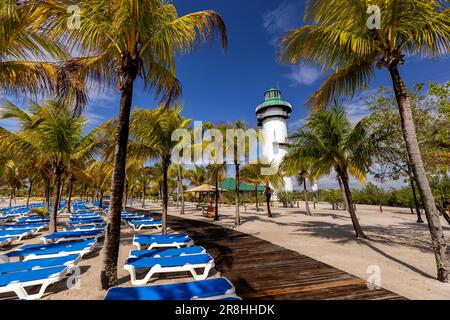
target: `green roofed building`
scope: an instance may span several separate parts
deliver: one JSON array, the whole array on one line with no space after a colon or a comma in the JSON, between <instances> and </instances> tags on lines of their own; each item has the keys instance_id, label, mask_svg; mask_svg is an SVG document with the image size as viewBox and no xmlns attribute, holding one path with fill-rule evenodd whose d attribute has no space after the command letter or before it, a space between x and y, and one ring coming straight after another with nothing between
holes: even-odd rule
<instances>
[{"instance_id":1,"label":"green roofed building","mask_svg":"<svg viewBox=\"0 0 450 320\"><path fill-rule=\"evenodd\" d=\"M220 186L221 189L224 189L228 191L235 191L236 185L235 187L236 181L234 178L226 178ZM254 193L255 191L255 186L250 184L242 183L241 182L239 190L243 193L250 192ZM258 188L258 192L262 193L265 189L264 185L259 185Z\"/></svg>"}]
</instances>

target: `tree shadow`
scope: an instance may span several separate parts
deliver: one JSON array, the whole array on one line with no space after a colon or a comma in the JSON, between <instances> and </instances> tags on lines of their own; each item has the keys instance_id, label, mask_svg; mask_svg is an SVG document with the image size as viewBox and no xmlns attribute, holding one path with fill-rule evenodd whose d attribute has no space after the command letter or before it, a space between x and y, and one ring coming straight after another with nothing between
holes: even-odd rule
<instances>
[{"instance_id":1,"label":"tree shadow","mask_svg":"<svg viewBox=\"0 0 450 320\"><path fill-rule=\"evenodd\" d=\"M398 258L391 255L372 244L377 243L393 247L401 246L419 250L422 252L430 253L431 249L431 245L429 241L418 239L424 235L422 230L417 231L410 228L408 224L405 227L391 226L389 228L372 226L364 226L363 229L369 237L369 239L357 239L352 225L341 225L337 226L331 223L316 221L303 222L301 228L295 230L293 234L306 234L310 236L334 241L339 244L344 244L354 242L365 245L376 253L409 269L423 276L431 279L435 279L435 277Z\"/></svg>"}]
</instances>

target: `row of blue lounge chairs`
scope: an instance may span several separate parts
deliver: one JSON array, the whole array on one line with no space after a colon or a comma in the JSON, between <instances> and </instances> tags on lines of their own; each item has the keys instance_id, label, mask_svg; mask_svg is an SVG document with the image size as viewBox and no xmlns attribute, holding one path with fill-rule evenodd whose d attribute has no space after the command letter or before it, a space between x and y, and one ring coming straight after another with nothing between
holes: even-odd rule
<instances>
[{"instance_id":1,"label":"row of blue lounge chairs","mask_svg":"<svg viewBox=\"0 0 450 320\"><path fill-rule=\"evenodd\" d=\"M104 299L109 300L192 300L196 299L219 300L241 300L236 294L234 287L227 278L208 279L210 271L215 267L214 260L203 247L194 246L194 241L185 234L172 234L168 235L136 235L132 243L139 249L131 251L124 267L130 274L132 287L128 288L118 287L110 289ZM184 273L189 272L196 281L192 282L157 286L143 286L149 283L155 274L164 273ZM141 279L137 279L137 274L143 272L145 274ZM196 270L202 270L201 274Z\"/></svg>"},{"instance_id":2,"label":"row of blue lounge chairs","mask_svg":"<svg viewBox=\"0 0 450 320\"><path fill-rule=\"evenodd\" d=\"M132 241L138 250L132 250L124 268L130 273L131 282L134 287L128 288L111 288L104 299L108 300L185 300L200 299L241 300L236 295L234 286L226 278L208 279L209 273L214 267L214 260L203 247L195 247L192 239L182 234L173 234L169 235L136 235ZM25 245L0 257L4 261L0 265L0 293L13 292L21 299L40 299L45 292L48 286L64 279L84 256L92 252L96 245L98 239L104 235L105 223L103 217L96 213L90 212L88 207L83 204L79 204L77 212L70 215L70 219L63 232L52 233L41 238L44 244ZM196 281L185 283L157 286L144 286L152 280L155 274L164 273L181 273L190 272ZM126 223L137 231L142 230L142 226L151 223L160 224L160 221L155 221L142 215L124 213L122 217ZM22 224L38 230L49 222L39 224L30 217L26 217L14 226L5 227L10 232L21 229ZM37 285L41 286L39 292L34 294L28 294L26 289ZM140 272L145 272L144 277L138 278Z\"/></svg>"},{"instance_id":3,"label":"row of blue lounge chairs","mask_svg":"<svg viewBox=\"0 0 450 320\"><path fill-rule=\"evenodd\" d=\"M94 240L52 244L40 244L23 246L0 257L5 263L0 264L0 293L15 293L19 299L32 300L41 298L49 285L56 283L64 279L73 269L82 258L94 249L96 241ZM39 292L33 294L29 294L26 289L33 286L40 286Z\"/></svg>"},{"instance_id":4,"label":"row of blue lounge chairs","mask_svg":"<svg viewBox=\"0 0 450 320\"><path fill-rule=\"evenodd\" d=\"M121 216L124 223L132 228L136 232L142 231L144 229L152 229L161 230L162 228L162 222L159 220L155 220L144 215L140 214L124 212L122 212Z\"/></svg>"},{"instance_id":5,"label":"row of blue lounge chairs","mask_svg":"<svg viewBox=\"0 0 450 320\"><path fill-rule=\"evenodd\" d=\"M0 293L15 293L19 299L33 300L41 298L45 292L48 286L64 279L84 256L92 252L97 242L97 238L102 237L103 229L99 229L80 232L76 230L66 230L41 237L44 244L36 244L26 245L0 256L0 281ZM41 231L48 226L49 220L34 216L16 216L14 224L7 224L0 226L0 235L7 234L4 238L0 236L0 245L11 243L11 240L19 240L26 236L34 234ZM27 289L35 286L40 286L39 291L33 294L28 294ZM77 228L81 227L76 216L70 218L70 223L77 223ZM88 208L80 204L79 209ZM104 225L103 219L97 214L96 219L100 217ZM73 228L71 224L65 228Z\"/></svg>"}]
</instances>

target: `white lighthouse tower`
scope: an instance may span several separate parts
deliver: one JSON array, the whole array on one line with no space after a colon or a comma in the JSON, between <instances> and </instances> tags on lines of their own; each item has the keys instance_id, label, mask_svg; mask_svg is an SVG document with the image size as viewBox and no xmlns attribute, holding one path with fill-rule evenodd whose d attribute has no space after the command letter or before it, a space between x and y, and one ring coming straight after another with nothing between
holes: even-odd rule
<instances>
[{"instance_id":1,"label":"white lighthouse tower","mask_svg":"<svg viewBox=\"0 0 450 320\"><path fill-rule=\"evenodd\" d=\"M262 154L268 161L273 162L278 165L288 152L287 147L288 137L288 133L286 121L291 117L292 109L292 105L289 103L281 99L281 94L280 90L272 88L265 92L265 101L256 108L256 113L258 125L262 130L264 137L262 145ZM291 177L285 177L285 191L293 191L293 182Z\"/></svg>"}]
</instances>

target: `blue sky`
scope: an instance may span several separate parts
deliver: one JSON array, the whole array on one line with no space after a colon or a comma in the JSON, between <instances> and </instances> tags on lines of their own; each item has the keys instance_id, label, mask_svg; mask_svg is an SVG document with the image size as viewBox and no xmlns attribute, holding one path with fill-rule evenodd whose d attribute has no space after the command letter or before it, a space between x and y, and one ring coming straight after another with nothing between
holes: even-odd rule
<instances>
[{"instance_id":1,"label":"blue sky","mask_svg":"<svg viewBox=\"0 0 450 320\"><path fill-rule=\"evenodd\" d=\"M319 68L302 64L297 66L281 65L277 63L276 41L283 33L302 24L303 18L304 2L291 0L273 0L269 1L257 0L173 0L181 15L195 11L211 9L220 13L225 20L228 30L229 46L226 52L221 49L218 40L213 46L201 46L193 55L177 57L177 76L181 82L183 89L182 104L184 108L184 115L197 121L207 121L218 122L244 120L251 126L256 125L255 108L262 101L264 92L268 88L279 85L284 99L292 103L294 109L292 117L289 121L290 131L301 124L307 113L307 107L303 104L310 94L317 90L323 78ZM442 82L450 80L450 57L437 61L423 60L417 57L408 57L407 62L401 71L407 84L419 82L435 81ZM111 90L103 93L92 93L90 103L85 113L89 118L89 127L92 128L104 121L118 115L119 97L117 91ZM367 114L362 99L381 85L390 86L391 84L386 70L381 70L371 83L367 92L360 93L351 101L347 102L347 110L350 116L355 122ZM133 105L146 108L152 108L157 104L151 93L143 91L142 83L137 81ZM15 127L13 123L0 120L0 125L9 128Z\"/></svg>"},{"instance_id":2,"label":"blue sky","mask_svg":"<svg viewBox=\"0 0 450 320\"><path fill-rule=\"evenodd\" d=\"M244 120L251 126L255 125L255 107L261 102L265 89L280 85L284 98L293 104L295 110L289 123L289 129L296 128L308 112L304 103L308 96L318 88L323 78L320 68L301 64L297 66L281 65L277 63L276 42L280 35L289 30L302 24L304 2L289 0L276 1L248 0L243 1L233 0L174 0L180 15L195 11L210 9L217 11L223 16L228 28L229 48L224 54L218 42L211 46L202 46L192 55L177 57L177 76L182 83L183 91L182 104L184 108L184 115L197 121L211 121L216 122ZM432 80L440 82L449 80L450 58L433 61L409 57L406 66L401 70L407 84ZM111 91L101 94L94 94L87 111L91 125L95 125L106 119L118 115L118 93ZM138 81L133 105L148 108L153 108L156 104L151 94L142 90L142 85ZM358 95L348 103L348 113L356 121L368 112L363 106L362 98L367 92ZM381 70L370 84L370 89L374 90L380 85L391 85L386 69Z\"/></svg>"}]
</instances>

